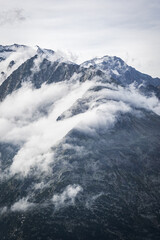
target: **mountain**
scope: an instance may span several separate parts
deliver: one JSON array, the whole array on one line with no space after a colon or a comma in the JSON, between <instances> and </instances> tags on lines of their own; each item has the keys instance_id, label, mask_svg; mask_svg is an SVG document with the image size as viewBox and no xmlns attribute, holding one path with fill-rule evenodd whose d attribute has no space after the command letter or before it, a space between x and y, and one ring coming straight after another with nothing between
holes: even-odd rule
<instances>
[{"instance_id":1,"label":"mountain","mask_svg":"<svg viewBox=\"0 0 160 240\"><path fill-rule=\"evenodd\" d=\"M138 84L144 84L148 85L159 86L159 78L153 78L150 76L146 74L144 74L129 66L121 59L115 56L113 57L107 56L105 56L101 58L95 58L89 61L84 62L82 65L83 66L89 68L89 67L92 68L98 69L106 73L106 75L108 75L114 79L116 79L123 84L130 84L134 82L135 82Z\"/></svg>"},{"instance_id":2,"label":"mountain","mask_svg":"<svg viewBox=\"0 0 160 240\"><path fill-rule=\"evenodd\" d=\"M15 44L10 46L0 46L1 68L2 73L0 89L0 224L0 239L15 240L49 239L64 240L95 240L99 239L118 240L159 240L160 234L160 214L159 210L160 194L160 99L160 80L141 73L126 64L121 58L107 56L93 59L79 65L70 61L60 53L48 49L32 48Z\"/></svg>"}]
</instances>

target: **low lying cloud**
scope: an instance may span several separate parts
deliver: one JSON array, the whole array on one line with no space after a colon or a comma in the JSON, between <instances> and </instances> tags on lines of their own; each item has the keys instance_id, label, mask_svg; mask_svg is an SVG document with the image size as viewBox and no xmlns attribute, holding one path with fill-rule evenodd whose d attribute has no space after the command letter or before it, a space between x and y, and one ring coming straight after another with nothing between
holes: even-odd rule
<instances>
[{"instance_id":1,"label":"low lying cloud","mask_svg":"<svg viewBox=\"0 0 160 240\"><path fill-rule=\"evenodd\" d=\"M120 101L120 102L113 101L109 101L105 103L102 103L91 110L87 112L85 117L76 128L81 131L92 134L97 128L101 128L104 125L107 130L107 128L111 128L115 123L117 115L119 112L123 113L131 111L131 110L130 106Z\"/></svg>"},{"instance_id":2,"label":"low lying cloud","mask_svg":"<svg viewBox=\"0 0 160 240\"><path fill-rule=\"evenodd\" d=\"M80 185L74 184L73 185L69 185L65 188L63 192L59 194L54 194L52 198L51 200L50 198L51 203L54 204L55 208L58 209L62 207L64 207L75 204L75 200L78 194L83 191L83 189ZM23 197L23 198L16 202L10 207L5 206L0 208L0 216L6 213L15 212L24 212L30 210L31 210L37 206L37 204L29 201L29 197ZM36 184L34 190L36 190L44 188L44 185L42 184ZM38 205L39 206L47 206L49 202L45 201L44 202ZM32 194L33 196L33 193Z\"/></svg>"},{"instance_id":3,"label":"low lying cloud","mask_svg":"<svg viewBox=\"0 0 160 240\"><path fill-rule=\"evenodd\" d=\"M68 185L65 189L61 194L55 194L52 199L53 202L56 208L63 207L67 205L68 205L72 204L71 205L75 203L75 199L78 193L82 191L83 190L81 186L75 184L73 185Z\"/></svg>"},{"instance_id":4,"label":"low lying cloud","mask_svg":"<svg viewBox=\"0 0 160 240\"><path fill-rule=\"evenodd\" d=\"M53 154L49 149L56 144L81 120L82 116L68 119L62 122L57 122L56 120L66 109L70 108L75 101L82 96L93 83L90 82L70 84L69 82L64 82L62 83L55 83L51 85L44 85L39 89L32 89L32 87L28 85L23 87L23 88L9 96L0 104L1 123L0 130L1 141L18 144L22 147L13 160L13 164L11 166L11 173L22 173L22 175L27 175L31 168L37 167L43 171L48 170L48 165L53 158ZM17 107L10 109L11 104Z\"/></svg>"},{"instance_id":5,"label":"low lying cloud","mask_svg":"<svg viewBox=\"0 0 160 240\"><path fill-rule=\"evenodd\" d=\"M4 207L0 208L0 215L2 215L6 213L8 209L7 208L5 205Z\"/></svg>"},{"instance_id":6,"label":"low lying cloud","mask_svg":"<svg viewBox=\"0 0 160 240\"><path fill-rule=\"evenodd\" d=\"M23 198L21 199L17 202L12 205L11 207L11 211L15 212L16 211L26 211L31 208L35 206L35 204L28 201L28 198Z\"/></svg>"},{"instance_id":7,"label":"low lying cloud","mask_svg":"<svg viewBox=\"0 0 160 240\"><path fill-rule=\"evenodd\" d=\"M159 100L154 94L150 97L148 97L140 93L138 89L136 87L134 83L130 85L129 86L128 88L124 88L120 86L118 88L116 92L115 90L114 96L111 90L105 90L108 98L111 97L115 100L120 101L120 100L131 105L131 107L140 108L144 108L144 109L152 111L157 114L160 115L160 102Z\"/></svg>"}]
</instances>

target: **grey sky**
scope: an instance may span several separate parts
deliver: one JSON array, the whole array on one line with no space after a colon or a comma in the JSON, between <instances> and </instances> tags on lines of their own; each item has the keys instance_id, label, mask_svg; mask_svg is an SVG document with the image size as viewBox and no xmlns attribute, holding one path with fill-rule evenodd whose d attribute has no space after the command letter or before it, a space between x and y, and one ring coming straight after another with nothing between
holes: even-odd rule
<instances>
[{"instance_id":1,"label":"grey sky","mask_svg":"<svg viewBox=\"0 0 160 240\"><path fill-rule=\"evenodd\" d=\"M17 43L31 45L38 45L47 48L67 50L78 56L78 63L96 56L111 55L119 56L129 64L135 67L139 70L154 76L160 76L160 69L159 65L160 59L160 0L136 0L132 1L124 0L47 0L29 0L25 1L19 0L0 0L0 20L1 44L8 44Z\"/></svg>"}]
</instances>

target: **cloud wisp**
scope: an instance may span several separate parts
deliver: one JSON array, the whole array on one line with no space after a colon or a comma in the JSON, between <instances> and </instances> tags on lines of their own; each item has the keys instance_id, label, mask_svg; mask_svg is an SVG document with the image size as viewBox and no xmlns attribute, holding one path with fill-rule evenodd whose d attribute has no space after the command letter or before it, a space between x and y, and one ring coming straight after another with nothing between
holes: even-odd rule
<instances>
[{"instance_id":1,"label":"cloud wisp","mask_svg":"<svg viewBox=\"0 0 160 240\"><path fill-rule=\"evenodd\" d=\"M70 205L73 205L75 203L75 199L78 193L81 193L79 192L83 191L82 187L78 185L74 184L72 185L68 185L61 194L54 194L53 198L52 199L53 204L54 204L56 209L62 207Z\"/></svg>"},{"instance_id":2,"label":"cloud wisp","mask_svg":"<svg viewBox=\"0 0 160 240\"><path fill-rule=\"evenodd\" d=\"M15 212L16 211L23 211L21 212L26 211L34 207L35 205L35 204L28 201L28 198L23 198L13 204L11 207L11 211Z\"/></svg>"}]
</instances>

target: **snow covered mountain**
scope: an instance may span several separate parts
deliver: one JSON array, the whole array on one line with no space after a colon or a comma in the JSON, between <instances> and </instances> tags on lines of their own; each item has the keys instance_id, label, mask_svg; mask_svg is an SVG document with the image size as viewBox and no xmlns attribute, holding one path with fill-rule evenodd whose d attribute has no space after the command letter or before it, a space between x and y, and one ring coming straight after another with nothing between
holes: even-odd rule
<instances>
[{"instance_id":1,"label":"snow covered mountain","mask_svg":"<svg viewBox=\"0 0 160 240\"><path fill-rule=\"evenodd\" d=\"M150 76L146 74L144 74L129 66L121 59L117 57L103 56L105 57L99 58L95 58L89 61L84 62L82 65L83 67L98 69L102 71L112 78L117 80L123 84L125 85L128 84L135 82L138 84L144 84L148 85L159 86L159 78L153 78Z\"/></svg>"},{"instance_id":2,"label":"snow covered mountain","mask_svg":"<svg viewBox=\"0 0 160 240\"><path fill-rule=\"evenodd\" d=\"M148 240L152 239L159 240L160 232L160 214L159 210L160 194L160 107L160 78L154 79L137 71L123 62L120 58L107 56L91 60L79 65L68 60L60 53L38 47L32 48L15 44L10 46L0 46L1 70L0 101L0 239L15 240L19 239L28 240L37 239L88 240L92 239L127 240Z\"/></svg>"}]
</instances>

